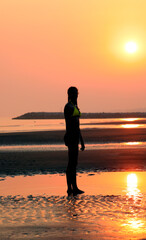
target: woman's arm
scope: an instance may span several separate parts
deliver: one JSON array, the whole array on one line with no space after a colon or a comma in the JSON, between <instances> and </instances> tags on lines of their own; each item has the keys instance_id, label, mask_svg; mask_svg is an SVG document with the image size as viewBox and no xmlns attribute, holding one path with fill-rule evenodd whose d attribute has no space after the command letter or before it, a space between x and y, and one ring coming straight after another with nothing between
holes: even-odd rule
<instances>
[{"instance_id":1,"label":"woman's arm","mask_svg":"<svg viewBox=\"0 0 146 240\"><path fill-rule=\"evenodd\" d=\"M85 147L83 137L82 139L81 130L80 132L80 136L81 148L80 150L84 151Z\"/></svg>"}]
</instances>

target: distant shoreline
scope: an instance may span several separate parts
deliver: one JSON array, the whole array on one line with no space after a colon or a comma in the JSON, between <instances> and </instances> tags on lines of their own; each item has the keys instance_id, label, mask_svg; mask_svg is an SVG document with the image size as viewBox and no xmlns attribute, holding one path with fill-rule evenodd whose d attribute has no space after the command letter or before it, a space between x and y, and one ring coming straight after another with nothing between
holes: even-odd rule
<instances>
[{"instance_id":1,"label":"distant shoreline","mask_svg":"<svg viewBox=\"0 0 146 240\"><path fill-rule=\"evenodd\" d=\"M111 113L102 112L98 113L82 113L81 118L84 119L91 119L100 118L98 119L105 118L146 118L146 112L123 112ZM12 119L46 119L64 119L64 113L62 112L30 112L13 118Z\"/></svg>"}]
</instances>

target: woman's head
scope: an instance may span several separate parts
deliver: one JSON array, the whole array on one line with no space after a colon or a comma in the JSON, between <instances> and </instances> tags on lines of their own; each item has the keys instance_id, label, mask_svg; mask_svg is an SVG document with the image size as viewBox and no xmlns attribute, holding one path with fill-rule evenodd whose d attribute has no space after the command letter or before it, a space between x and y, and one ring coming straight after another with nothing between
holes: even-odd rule
<instances>
[{"instance_id":1,"label":"woman's head","mask_svg":"<svg viewBox=\"0 0 146 240\"><path fill-rule=\"evenodd\" d=\"M71 101L75 104L77 104L78 90L76 87L71 86L68 90L67 92L68 94L68 101Z\"/></svg>"}]
</instances>

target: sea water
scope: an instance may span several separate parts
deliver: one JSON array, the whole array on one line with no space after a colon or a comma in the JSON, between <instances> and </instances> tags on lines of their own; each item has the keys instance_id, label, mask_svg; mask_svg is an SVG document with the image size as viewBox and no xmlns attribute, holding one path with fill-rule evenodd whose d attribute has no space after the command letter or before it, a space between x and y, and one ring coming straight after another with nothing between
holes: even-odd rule
<instances>
[{"instance_id":1,"label":"sea water","mask_svg":"<svg viewBox=\"0 0 146 240\"><path fill-rule=\"evenodd\" d=\"M35 239L36 235L40 239L44 237L44 239L145 239L146 233L146 189L145 184L146 176L146 172L114 172L110 173L106 172L102 173L87 172L77 175L78 184L85 192L83 195L67 197L66 190L66 180L64 174L26 176L8 177L0 179L0 213L1 211L0 223L1 235L6 227L7 233L15 239L24 239L27 235L27 239Z\"/></svg>"},{"instance_id":2,"label":"sea water","mask_svg":"<svg viewBox=\"0 0 146 240\"><path fill-rule=\"evenodd\" d=\"M0 133L21 132L45 131L65 130L65 120L63 119L39 119L25 120L6 118L0 118ZM80 125L81 129L102 128L106 128L104 129L111 128L146 128L146 118L132 118L118 119L115 118L111 119L80 119Z\"/></svg>"}]
</instances>

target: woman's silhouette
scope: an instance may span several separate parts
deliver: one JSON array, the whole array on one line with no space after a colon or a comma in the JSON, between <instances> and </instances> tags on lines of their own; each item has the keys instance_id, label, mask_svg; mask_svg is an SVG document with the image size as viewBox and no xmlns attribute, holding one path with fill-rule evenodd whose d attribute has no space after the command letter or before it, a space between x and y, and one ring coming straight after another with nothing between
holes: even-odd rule
<instances>
[{"instance_id":1,"label":"woman's silhouette","mask_svg":"<svg viewBox=\"0 0 146 240\"><path fill-rule=\"evenodd\" d=\"M81 115L81 114L77 105L77 103L78 91L76 87L70 87L68 90L68 102L65 106L64 110L64 114L66 123L66 132L64 138L65 144L68 148L68 163L66 172L67 184L68 189L67 190L68 195L70 195L73 193L74 196L78 194L81 194L85 192L81 190L77 187L76 176L76 170L78 159L78 150L79 140L81 143L81 150L83 151L85 148L83 139L80 131L79 124L79 119Z\"/></svg>"}]
</instances>

